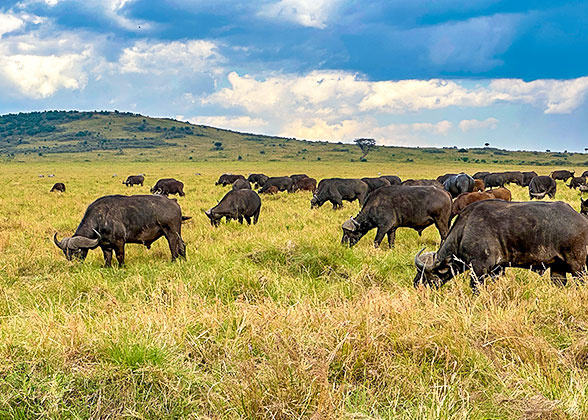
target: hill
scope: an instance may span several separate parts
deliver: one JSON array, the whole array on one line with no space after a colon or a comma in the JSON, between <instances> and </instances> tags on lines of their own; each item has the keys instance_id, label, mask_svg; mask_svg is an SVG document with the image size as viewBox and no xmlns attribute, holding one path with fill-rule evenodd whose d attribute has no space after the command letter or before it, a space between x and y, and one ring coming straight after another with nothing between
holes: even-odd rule
<instances>
[{"instance_id":1,"label":"hill","mask_svg":"<svg viewBox=\"0 0 588 420\"><path fill-rule=\"evenodd\" d=\"M69 111L46 111L0 115L0 157L4 160L33 161L76 161L93 160L152 161L319 161L356 161L362 155L354 144L302 140L238 132L163 118L153 118L126 112L95 111L91 112ZM370 162L390 162L452 163L459 162L500 165L549 166L588 166L588 155L580 153L560 153L529 151L510 151L492 148L459 149L455 147L447 148L418 148L378 146L367 157Z\"/></svg>"}]
</instances>

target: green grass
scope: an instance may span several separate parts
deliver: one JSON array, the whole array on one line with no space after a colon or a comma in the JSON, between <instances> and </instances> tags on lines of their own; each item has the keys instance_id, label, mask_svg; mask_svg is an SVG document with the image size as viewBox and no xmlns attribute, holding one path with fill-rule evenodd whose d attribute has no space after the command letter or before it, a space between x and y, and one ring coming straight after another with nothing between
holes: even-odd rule
<instances>
[{"instance_id":1,"label":"green grass","mask_svg":"<svg viewBox=\"0 0 588 420\"><path fill-rule=\"evenodd\" d=\"M457 277L440 290L413 289L414 255L422 246L435 251L440 237L432 226L419 235L410 229L399 229L395 250L373 249L373 230L351 250L340 245L342 221L360 210L355 202L334 213L328 205L310 211L310 193L282 194L263 198L260 220L256 227L225 222L213 229L203 213L229 190L213 184L221 172L283 174L304 172L319 179L331 176L374 176L380 173L427 178L457 170L506 169L510 166L446 163L440 166L387 162L139 162L13 162L0 165L0 199L0 418L132 418L289 419L293 418L462 419L580 419L588 418L588 290L582 283L557 288L545 277L523 270L507 270L507 274L472 296L467 275ZM138 245L127 245L126 268L105 269L100 250L90 251L86 262L68 262L51 241L54 232L71 236L89 203L102 195L147 193L157 179L168 175L184 181L186 196L178 199L184 214L194 217L183 226L182 235L187 244L187 260L172 263L164 238L149 250ZM558 182L557 198L579 208L579 194ZM146 173L146 186L129 188L121 184L126 174ZM66 183L67 193L48 193L54 181ZM527 190L513 185L513 199L527 200ZM55 173L56 178L37 178L39 174ZM549 173L553 167L541 167L539 173Z\"/></svg>"}]
</instances>

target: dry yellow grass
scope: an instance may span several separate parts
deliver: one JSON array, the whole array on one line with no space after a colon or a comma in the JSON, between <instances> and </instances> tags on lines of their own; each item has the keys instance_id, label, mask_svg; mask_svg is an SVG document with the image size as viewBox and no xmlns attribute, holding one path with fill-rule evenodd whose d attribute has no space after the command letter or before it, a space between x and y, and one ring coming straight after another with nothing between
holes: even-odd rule
<instances>
[{"instance_id":1,"label":"dry yellow grass","mask_svg":"<svg viewBox=\"0 0 588 420\"><path fill-rule=\"evenodd\" d=\"M430 167L318 162L310 164L282 163L188 164L166 163L99 163L3 165L0 170L4 184L0 195L0 418L115 418L282 419L303 418L326 419L583 419L588 417L588 290L583 283L557 288L547 278L522 270L510 270L474 297L463 274L440 290L412 289L413 256L423 245L433 251L440 241L436 229L428 228L420 238L413 230L399 229L395 250L372 249L373 232L353 249L340 247L342 221L358 212L358 204L345 204L343 211L333 212L328 205L311 212L308 193L263 197L260 221L255 227L230 223L213 230L202 211L214 205L229 188L214 187L214 181L222 172L263 172L274 175L304 172L316 177L397 174L403 177L432 177L457 170L458 166ZM185 214L194 217L183 228L188 260L171 263L165 239L155 243L151 251L137 245L127 245L127 268L104 269L100 250L91 251L85 262L68 262L50 239L56 230L61 236L72 234L91 201L110 193L147 193L150 185L163 176L174 176L186 183L186 197L178 199ZM147 185L130 189L120 184L126 175L145 172ZM579 206L578 193L558 185L558 198ZM66 194L48 193L53 181L66 183ZM513 185L514 199L527 199L526 190ZM56 178L37 178L38 173L56 173ZM482 168L460 166L472 172Z\"/></svg>"}]
</instances>

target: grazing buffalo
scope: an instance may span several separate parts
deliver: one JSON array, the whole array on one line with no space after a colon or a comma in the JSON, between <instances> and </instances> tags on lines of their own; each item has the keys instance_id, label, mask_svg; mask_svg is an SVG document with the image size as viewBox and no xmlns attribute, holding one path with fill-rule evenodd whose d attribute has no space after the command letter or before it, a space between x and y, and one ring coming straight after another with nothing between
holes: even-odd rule
<instances>
[{"instance_id":1,"label":"grazing buffalo","mask_svg":"<svg viewBox=\"0 0 588 420\"><path fill-rule=\"evenodd\" d=\"M317 190L311 200L311 209L322 206L326 201L330 201L333 206L333 211L343 207L343 200L351 202L355 200L359 201L360 206L362 206L368 194L368 185L364 182L358 179L329 178L331 179L324 179L319 182Z\"/></svg>"},{"instance_id":2,"label":"grazing buffalo","mask_svg":"<svg viewBox=\"0 0 588 420\"><path fill-rule=\"evenodd\" d=\"M250 183L254 183L256 187L257 188L258 188L262 187L269 178L269 177L263 174L250 174L247 179Z\"/></svg>"},{"instance_id":3,"label":"grazing buffalo","mask_svg":"<svg viewBox=\"0 0 588 420\"><path fill-rule=\"evenodd\" d=\"M295 184L299 179L309 178L309 176L305 174L292 174L294 175L290 175L290 177L293 181Z\"/></svg>"},{"instance_id":4,"label":"grazing buffalo","mask_svg":"<svg viewBox=\"0 0 588 420\"><path fill-rule=\"evenodd\" d=\"M436 179L439 183L444 184L447 179L452 178L458 175L459 174L451 173L447 173L449 174L445 174L438 177Z\"/></svg>"},{"instance_id":5,"label":"grazing buffalo","mask_svg":"<svg viewBox=\"0 0 588 420\"><path fill-rule=\"evenodd\" d=\"M154 194L158 194L167 196L171 194L177 194L182 197L186 195L183 190L184 184L180 181L173 178L167 178L158 180L154 186L149 191Z\"/></svg>"},{"instance_id":6,"label":"grazing buffalo","mask_svg":"<svg viewBox=\"0 0 588 420\"><path fill-rule=\"evenodd\" d=\"M582 177L588 178L588 170L586 171L584 171L581 176L584 176Z\"/></svg>"},{"instance_id":7,"label":"grazing buffalo","mask_svg":"<svg viewBox=\"0 0 588 420\"><path fill-rule=\"evenodd\" d=\"M556 190L557 186L555 181L552 177L548 176L537 176L532 179L529 185L529 191L530 199L541 199L548 195L551 199L555 198Z\"/></svg>"},{"instance_id":8,"label":"grazing buffalo","mask_svg":"<svg viewBox=\"0 0 588 420\"><path fill-rule=\"evenodd\" d=\"M490 174L490 172L486 172L480 171L482 172L476 172L472 177L475 179L482 179L486 176Z\"/></svg>"},{"instance_id":9,"label":"grazing buffalo","mask_svg":"<svg viewBox=\"0 0 588 420\"><path fill-rule=\"evenodd\" d=\"M495 199L496 197L488 192L472 192L468 193L463 193L454 199L452 205L452 218L461 213L466 207L475 202L486 200Z\"/></svg>"},{"instance_id":10,"label":"grazing buffalo","mask_svg":"<svg viewBox=\"0 0 588 420\"><path fill-rule=\"evenodd\" d=\"M204 212L209 218L212 226L217 227L220 223L222 217L225 217L228 223L231 219L236 219L242 224L244 219L251 225L251 217L255 225L259 217L261 205L261 200L258 194L254 191L250 189L241 189L239 190L231 190L224 196L218 204L210 209Z\"/></svg>"},{"instance_id":11,"label":"grazing buffalo","mask_svg":"<svg viewBox=\"0 0 588 420\"><path fill-rule=\"evenodd\" d=\"M365 177L360 179L368 185L368 194L382 187L391 185L389 181L385 178L381 177L377 178L373 178Z\"/></svg>"},{"instance_id":12,"label":"grazing buffalo","mask_svg":"<svg viewBox=\"0 0 588 420\"><path fill-rule=\"evenodd\" d=\"M534 171L529 171L525 172L522 172L523 176L523 181L522 186L524 187L528 187L532 179L539 175Z\"/></svg>"},{"instance_id":13,"label":"grazing buffalo","mask_svg":"<svg viewBox=\"0 0 588 420\"><path fill-rule=\"evenodd\" d=\"M582 177L572 177L569 185L567 186L571 189L575 189L582 185L586 185L586 178L581 176Z\"/></svg>"},{"instance_id":14,"label":"grazing buffalo","mask_svg":"<svg viewBox=\"0 0 588 420\"><path fill-rule=\"evenodd\" d=\"M123 185L124 183L127 187L135 185L139 185L143 186L144 182L144 176L142 175L130 175L132 176L128 176L126 180L122 182Z\"/></svg>"},{"instance_id":15,"label":"grazing buffalo","mask_svg":"<svg viewBox=\"0 0 588 420\"><path fill-rule=\"evenodd\" d=\"M493 189L485 191L486 192L492 195L493 195L494 198L499 199L506 201L510 201L512 200L512 196L511 191L506 188L495 188L497 189Z\"/></svg>"},{"instance_id":16,"label":"grazing buffalo","mask_svg":"<svg viewBox=\"0 0 588 420\"><path fill-rule=\"evenodd\" d=\"M275 186L270 186L264 193L269 195L273 195L278 193L279 191L277 187Z\"/></svg>"},{"instance_id":17,"label":"grazing buffalo","mask_svg":"<svg viewBox=\"0 0 588 420\"><path fill-rule=\"evenodd\" d=\"M247 189L252 189L251 186L250 182L244 179L237 179L232 185L232 190Z\"/></svg>"},{"instance_id":18,"label":"grazing buffalo","mask_svg":"<svg viewBox=\"0 0 588 420\"><path fill-rule=\"evenodd\" d=\"M307 177L308 178L297 178L299 179L293 181L293 191L307 191L314 192L316 189L317 183L316 179Z\"/></svg>"},{"instance_id":19,"label":"grazing buffalo","mask_svg":"<svg viewBox=\"0 0 588 420\"><path fill-rule=\"evenodd\" d=\"M347 243L351 246L355 245L363 236L373 228L377 228L374 244L375 248L379 247L385 235L387 235L390 248L394 246L396 228L401 227L408 227L416 230L420 234L427 227L433 224L438 228L442 241L448 235L451 212L451 200L447 194L436 188L429 186L389 186L380 188L369 195L359 214L343 223L342 227L343 231L342 244Z\"/></svg>"},{"instance_id":20,"label":"grazing buffalo","mask_svg":"<svg viewBox=\"0 0 588 420\"><path fill-rule=\"evenodd\" d=\"M453 198L454 198L463 193L472 192L474 187L474 179L470 176L463 173L461 174L450 177L445 180L443 185L445 190L449 192Z\"/></svg>"},{"instance_id":21,"label":"grazing buffalo","mask_svg":"<svg viewBox=\"0 0 588 420\"><path fill-rule=\"evenodd\" d=\"M572 209L568 204L561 202L506 202L499 200L489 200L476 203L469 206L460 214L437 253L428 253L421 256L423 249L415 257L417 272L414 281L415 287L421 284L441 286L456 275L471 269L471 286L475 293L487 276L501 275L505 267L529 268L541 272L551 267L551 277L554 282L565 284L567 271L576 276L581 276L586 264L588 237L588 220Z\"/></svg>"},{"instance_id":22,"label":"grazing buffalo","mask_svg":"<svg viewBox=\"0 0 588 420\"><path fill-rule=\"evenodd\" d=\"M474 186L472 191L474 192L479 191L484 191L485 189L485 185L483 180L481 179L474 179Z\"/></svg>"},{"instance_id":23,"label":"grazing buffalo","mask_svg":"<svg viewBox=\"0 0 588 420\"><path fill-rule=\"evenodd\" d=\"M567 179L571 178L575 175L574 174L575 171L561 170L556 170L558 171L554 171L549 175L555 180L560 180L567 181Z\"/></svg>"},{"instance_id":24,"label":"grazing buffalo","mask_svg":"<svg viewBox=\"0 0 588 420\"><path fill-rule=\"evenodd\" d=\"M443 184L439 183L437 180L429 179L409 179L404 181L403 181L401 185L408 186L433 186L444 191L445 191Z\"/></svg>"},{"instance_id":25,"label":"grazing buffalo","mask_svg":"<svg viewBox=\"0 0 588 420\"><path fill-rule=\"evenodd\" d=\"M507 178L504 173L490 173L483 178L486 188L504 187L504 186L507 182Z\"/></svg>"},{"instance_id":26,"label":"grazing buffalo","mask_svg":"<svg viewBox=\"0 0 588 420\"><path fill-rule=\"evenodd\" d=\"M219 177L219 178L215 185L220 185L224 186L233 184L237 179L244 179L246 178L242 175L224 174Z\"/></svg>"},{"instance_id":27,"label":"grazing buffalo","mask_svg":"<svg viewBox=\"0 0 588 420\"><path fill-rule=\"evenodd\" d=\"M51 189L50 192L56 192L54 191L61 192L65 192L65 184L60 182L56 183L55 183Z\"/></svg>"},{"instance_id":28,"label":"grazing buffalo","mask_svg":"<svg viewBox=\"0 0 588 420\"><path fill-rule=\"evenodd\" d=\"M401 185L402 183L400 177L393 175L385 175L381 177L387 179L390 183L390 185Z\"/></svg>"},{"instance_id":29,"label":"grazing buffalo","mask_svg":"<svg viewBox=\"0 0 588 420\"><path fill-rule=\"evenodd\" d=\"M588 185L580 185L578 189L582 193L588 192Z\"/></svg>"},{"instance_id":30,"label":"grazing buffalo","mask_svg":"<svg viewBox=\"0 0 588 420\"><path fill-rule=\"evenodd\" d=\"M163 236L167 239L173 260L180 256L185 258L185 245L181 237L181 222L190 218L183 217L181 209L176 200L161 196L145 195L124 196L120 195L103 196L90 204L73 236L59 241L55 233L54 242L64 253L68 261L75 257L85 260L88 250L100 246L103 252L106 267L110 267L114 250L120 267L124 264L124 248L126 243L144 244L149 250L152 243Z\"/></svg>"},{"instance_id":31,"label":"grazing buffalo","mask_svg":"<svg viewBox=\"0 0 588 420\"><path fill-rule=\"evenodd\" d=\"M265 183L258 191L260 193L265 193L270 187L274 186L278 188L278 191L284 191L293 192L293 180L287 176L282 177L270 177Z\"/></svg>"},{"instance_id":32,"label":"grazing buffalo","mask_svg":"<svg viewBox=\"0 0 588 420\"><path fill-rule=\"evenodd\" d=\"M584 200L580 198L581 202L581 208L580 213L585 216L588 217L588 199L586 200Z\"/></svg>"},{"instance_id":33,"label":"grazing buffalo","mask_svg":"<svg viewBox=\"0 0 588 420\"><path fill-rule=\"evenodd\" d=\"M513 183L517 185L522 186L524 178L524 176L522 172L518 171L508 171L503 173L505 177L506 183Z\"/></svg>"}]
</instances>

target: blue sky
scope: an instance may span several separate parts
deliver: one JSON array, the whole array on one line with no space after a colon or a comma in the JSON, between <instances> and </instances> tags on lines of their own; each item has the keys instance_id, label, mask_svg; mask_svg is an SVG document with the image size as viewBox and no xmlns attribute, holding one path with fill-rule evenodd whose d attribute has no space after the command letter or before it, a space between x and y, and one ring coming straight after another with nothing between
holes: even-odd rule
<instances>
[{"instance_id":1,"label":"blue sky","mask_svg":"<svg viewBox=\"0 0 588 420\"><path fill-rule=\"evenodd\" d=\"M422 146L480 146L489 141L493 146L514 149L583 151L588 145L588 7L584 2L461 0L418 1L288 0L235 1L171 0L1 0L0 9L0 113L50 109L109 110L116 109L251 132L317 140L350 141L358 137L374 137L379 144Z\"/></svg>"}]
</instances>

